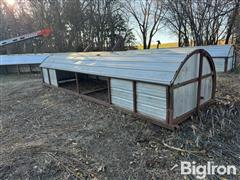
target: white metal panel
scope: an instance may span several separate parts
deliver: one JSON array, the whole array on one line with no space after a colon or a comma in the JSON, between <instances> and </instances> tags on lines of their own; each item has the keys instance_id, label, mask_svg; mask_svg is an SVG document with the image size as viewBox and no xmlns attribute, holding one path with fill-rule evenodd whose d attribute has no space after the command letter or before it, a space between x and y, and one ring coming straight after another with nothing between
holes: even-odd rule
<instances>
[{"instance_id":1,"label":"white metal panel","mask_svg":"<svg viewBox=\"0 0 240 180\"><path fill-rule=\"evenodd\" d=\"M137 82L139 83L136 84L137 98L137 112L141 113L141 114L149 116L157 119L166 120L166 101L167 103L166 94L166 87L164 86L150 84Z\"/></svg>"},{"instance_id":2,"label":"white metal panel","mask_svg":"<svg viewBox=\"0 0 240 180\"><path fill-rule=\"evenodd\" d=\"M225 62L225 58L213 58L213 59L215 66L216 72L224 72Z\"/></svg>"},{"instance_id":3,"label":"white metal panel","mask_svg":"<svg viewBox=\"0 0 240 180\"><path fill-rule=\"evenodd\" d=\"M229 71L233 69L233 57L229 57L231 58L228 58L228 63L227 70Z\"/></svg>"},{"instance_id":4,"label":"white metal panel","mask_svg":"<svg viewBox=\"0 0 240 180\"><path fill-rule=\"evenodd\" d=\"M174 99L173 103L174 111L174 118L178 117L196 108L197 104L197 96L198 82L196 82L174 89Z\"/></svg>"},{"instance_id":5,"label":"white metal panel","mask_svg":"<svg viewBox=\"0 0 240 180\"><path fill-rule=\"evenodd\" d=\"M58 83L57 78L56 71L52 69L49 69L49 73L51 84L52 85L56 86L57 87L58 87Z\"/></svg>"},{"instance_id":6,"label":"white metal panel","mask_svg":"<svg viewBox=\"0 0 240 180\"><path fill-rule=\"evenodd\" d=\"M112 104L114 104L120 107L124 108L128 110L133 110L133 90L132 81L121 80L117 79L111 78L111 94Z\"/></svg>"},{"instance_id":7,"label":"white metal panel","mask_svg":"<svg viewBox=\"0 0 240 180\"><path fill-rule=\"evenodd\" d=\"M48 70L46 68L42 68L43 76L44 82L48 84L51 84L49 83Z\"/></svg>"},{"instance_id":8,"label":"white metal panel","mask_svg":"<svg viewBox=\"0 0 240 180\"><path fill-rule=\"evenodd\" d=\"M230 57L234 56L234 49L235 51L234 46L231 46L230 50L229 51L228 57Z\"/></svg>"},{"instance_id":9,"label":"white metal panel","mask_svg":"<svg viewBox=\"0 0 240 180\"><path fill-rule=\"evenodd\" d=\"M211 68L209 63L206 57L203 57L203 62L202 75L210 74L211 72Z\"/></svg>"},{"instance_id":10,"label":"white metal panel","mask_svg":"<svg viewBox=\"0 0 240 180\"><path fill-rule=\"evenodd\" d=\"M201 97L200 104L202 104L210 100L212 96L212 77L208 77L208 78L203 79L201 85Z\"/></svg>"},{"instance_id":11,"label":"white metal panel","mask_svg":"<svg viewBox=\"0 0 240 180\"><path fill-rule=\"evenodd\" d=\"M174 83L176 84L179 83L184 82L188 80L194 79L194 78L198 77L199 66L199 62L200 54L195 54L188 59L188 60L183 66Z\"/></svg>"}]
</instances>

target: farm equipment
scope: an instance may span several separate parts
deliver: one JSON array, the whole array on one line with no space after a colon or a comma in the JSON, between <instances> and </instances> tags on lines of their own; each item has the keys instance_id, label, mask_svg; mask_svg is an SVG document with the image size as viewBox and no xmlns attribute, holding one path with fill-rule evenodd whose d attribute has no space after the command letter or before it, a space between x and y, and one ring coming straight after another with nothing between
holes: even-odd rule
<instances>
[{"instance_id":1,"label":"farm equipment","mask_svg":"<svg viewBox=\"0 0 240 180\"><path fill-rule=\"evenodd\" d=\"M13 38L1 41L0 42L0 47L6 46L12 44L28 40L28 39L32 39L38 37L47 37L51 35L53 31L51 28L48 28L44 29L31 33L20 36Z\"/></svg>"}]
</instances>

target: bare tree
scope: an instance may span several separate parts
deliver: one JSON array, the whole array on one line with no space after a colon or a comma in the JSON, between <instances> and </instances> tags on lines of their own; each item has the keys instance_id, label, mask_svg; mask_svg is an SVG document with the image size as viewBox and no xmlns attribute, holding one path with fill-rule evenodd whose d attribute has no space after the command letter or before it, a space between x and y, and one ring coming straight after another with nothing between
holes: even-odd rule
<instances>
[{"instance_id":1,"label":"bare tree","mask_svg":"<svg viewBox=\"0 0 240 180\"><path fill-rule=\"evenodd\" d=\"M236 61L237 59L236 63L239 67L240 65L240 13L239 10L236 16L235 26L234 31L236 35L236 43L235 41L236 45L237 58Z\"/></svg>"},{"instance_id":2,"label":"bare tree","mask_svg":"<svg viewBox=\"0 0 240 180\"><path fill-rule=\"evenodd\" d=\"M85 48L92 51L97 50L111 50L118 40L117 37L122 36L124 41L125 39L129 45L134 40L133 35L128 27L127 20L123 16L123 12L119 3L120 0L73 0L69 1L63 0L17 0L16 9L13 9L7 2L7 0L0 0L0 40L17 36L25 33L29 33L43 28L50 27L52 28L54 32L51 38L40 38L36 40L31 40L24 43L30 45L26 47L34 47L32 48L24 48L29 52L33 52L35 48L37 52L53 52L76 51L83 51ZM22 44L10 45L17 53L25 52L22 49ZM124 44L120 47L124 48Z\"/></svg>"},{"instance_id":3,"label":"bare tree","mask_svg":"<svg viewBox=\"0 0 240 180\"><path fill-rule=\"evenodd\" d=\"M180 0L167 0L166 2L166 6L168 10L166 16L164 16L164 20L168 26L168 27L172 32L178 36L178 47L187 46L189 45L189 32L188 23L186 18L184 18L185 14L183 6Z\"/></svg>"},{"instance_id":4,"label":"bare tree","mask_svg":"<svg viewBox=\"0 0 240 180\"><path fill-rule=\"evenodd\" d=\"M201 45L218 44L219 40L224 38L226 31L229 37L232 33L232 24L234 20L233 16L229 16L235 11L237 12L237 7L235 2L240 0L231 0L233 1L225 0L167 0L166 7L167 5L168 12L165 19L170 28L174 33L178 34L179 42L180 47L183 43L186 47L189 43L189 39L193 39L195 45Z\"/></svg>"},{"instance_id":5,"label":"bare tree","mask_svg":"<svg viewBox=\"0 0 240 180\"><path fill-rule=\"evenodd\" d=\"M133 17L137 23L138 26L141 32L142 36L143 45L144 49L148 49L150 48L153 36L158 32L160 28L160 24L163 16L163 10L164 10L162 1L160 0L124 0L125 4L124 4L126 9Z\"/></svg>"}]
</instances>

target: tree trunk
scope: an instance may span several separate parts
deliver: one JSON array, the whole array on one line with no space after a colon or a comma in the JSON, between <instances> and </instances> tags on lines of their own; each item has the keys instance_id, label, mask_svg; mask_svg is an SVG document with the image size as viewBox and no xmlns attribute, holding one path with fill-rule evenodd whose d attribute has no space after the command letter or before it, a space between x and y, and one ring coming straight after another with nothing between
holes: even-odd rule
<instances>
[{"instance_id":1,"label":"tree trunk","mask_svg":"<svg viewBox=\"0 0 240 180\"><path fill-rule=\"evenodd\" d=\"M147 38L145 33L142 33L143 37L143 49L147 49Z\"/></svg>"},{"instance_id":2,"label":"tree trunk","mask_svg":"<svg viewBox=\"0 0 240 180\"><path fill-rule=\"evenodd\" d=\"M236 43L236 56L237 54L236 61L236 65L239 66L240 66L240 12L238 12L238 14L236 18L235 25L236 41L235 45Z\"/></svg>"},{"instance_id":3,"label":"tree trunk","mask_svg":"<svg viewBox=\"0 0 240 180\"><path fill-rule=\"evenodd\" d=\"M181 30L178 30L178 47L181 47Z\"/></svg>"},{"instance_id":4,"label":"tree trunk","mask_svg":"<svg viewBox=\"0 0 240 180\"><path fill-rule=\"evenodd\" d=\"M234 24L236 20L236 16L238 15L239 8L239 4L238 2L234 10L228 23L227 35L226 37L225 44L228 44L231 36L232 35L232 31Z\"/></svg>"},{"instance_id":5,"label":"tree trunk","mask_svg":"<svg viewBox=\"0 0 240 180\"><path fill-rule=\"evenodd\" d=\"M150 35L148 45L147 49L150 49L151 48L152 36L153 35Z\"/></svg>"}]
</instances>

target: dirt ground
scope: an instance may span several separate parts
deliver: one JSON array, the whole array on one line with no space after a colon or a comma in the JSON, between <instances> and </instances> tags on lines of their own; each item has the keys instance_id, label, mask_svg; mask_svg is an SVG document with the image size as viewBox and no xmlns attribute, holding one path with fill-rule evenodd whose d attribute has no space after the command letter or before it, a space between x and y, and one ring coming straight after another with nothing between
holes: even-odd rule
<instances>
[{"instance_id":1,"label":"dirt ground","mask_svg":"<svg viewBox=\"0 0 240 180\"><path fill-rule=\"evenodd\" d=\"M195 161L199 164L206 164L208 160L220 165L235 165L238 169L238 175L226 177L230 179L239 179L240 157L240 74L225 74L219 76L217 86L217 96L215 104L201 112L198 118L194 116L180 126L179 130L173 132L146 122L115 108L101 106L70 94L62 90L58 90L42 86L40 77L36 75L9 75L0 77L0 175L0 179L91 179L128 180L187 179L195 179L195 176L180 176L180 161ZM208 179L221 179L219 175L208 176Z\"/></svg>"}]
</instances>

